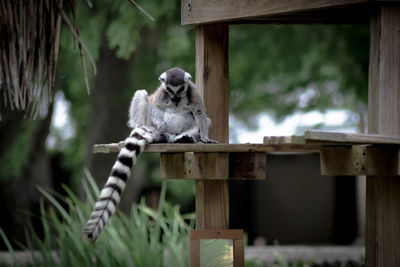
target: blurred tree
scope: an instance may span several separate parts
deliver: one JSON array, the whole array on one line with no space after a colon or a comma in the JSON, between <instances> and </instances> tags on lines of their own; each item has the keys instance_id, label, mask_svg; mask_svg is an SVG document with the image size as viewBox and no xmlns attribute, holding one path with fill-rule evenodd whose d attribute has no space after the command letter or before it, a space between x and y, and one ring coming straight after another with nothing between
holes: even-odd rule
<instances>
[{"instance_id":1,"label":"blurred tree","mask_svg":"<svg viewBox=\"0 0 400 267\"><path fill-rule=\"evenodd\" d=\"M50 126L51 111L41 120L26 123L20 113L11 113L8 120L3 120L0 125L0 141L5 146L0 146L0 182L16 180L15 191L10 191L8 182L2 184L2 203L13 203L28 191L34 190L34 183L58 184L62 182L71 183L71 177L75 177L75 188L79 188L82 169L86 164L98 182L102 186L115 159L115 155L91 155L92 144L114 142L122 139L130 132L126 125L129 102L136 89L146 89L152 92L158 85L157 77L163 71L173 66L180 66L194 74L195 63L194 32L192 28L180 26L180 1L136 1L157 20L153 22L126 1L103 0L94 3L92 8L84 1L76 2L76 11L82 38L98 64L98 74L94 77L89 71L89 80L93 87L90 96L86 92L78 47L71 34L62 29L56 89L61 90L71 104L70 113L74 137L68 140L57 138L59 129ZM231 25L230 38L230 62L231 112L251 124L251 117L266 110L274 114L278 120L298 110L306 111L313 109L324 110L331 107L344 107L354 110L365 104L367 96L367 80L369 33L368 26L323 26ZM139 167L135 183L131 182L124 197L128 204L139 195L133 187L139 188L146 176L157 177L158 159L153 155L143 155L148 159L142 162L145 166ZM49 132L56 140L53 147L45 149L45 140ZM13 214L17 205L4 205L8 211L9 225L13 222ZM171 195L188 195L192 191L187 189L177 190L170 190ZM52 164L57 164L58 169L37 161L50 158ZM35 172L48 182L34 179ZM9 202L10 192L14 192L13 201ZM183 182L174 184L182 187ZM12 135L14 142L8 141Z\"/></svg>"},{"instance_id":2,"label":"blurred tree","mask_svg":"<svg viewBox=\"0 0 400 267\"><path fill-rule=\"evenodd\" d=\"M64 155L64 164L75 169L75 178L80 176L83 161L95 178L102 187L115 159L115 155L94 155L90 152L94 144L112 142L122 140L130 133L126 125L127 117L127 112L131 98L137 89L146 89L151 93L158 85L157 76L166 69L175 65L179 65L192 72L194 68L194 43L189 40L194 36L179 25L180 16L179 7L179 2L167 2L159 4L148 2L137 2L155 18L153 22L133 8L128 1L121 1L117 3L113 1L104 1L91 8L87 7L83 2L77 5L77 17L86 19L86 24L81 23L81 33L85 40L89 36L88 44L98 64L98 74L93 78L94 87L89 97L85 96L82 87L82 76L79 72L79 62L75 60L77 51L73 47L72 37L62 35L61 44L60 71L63 75L60 80L66 99L72 103L71 114L75 122L76 136L63 151ZM149 183L147 176L151 175L150 166L158 167L158 156L145 155L146 160L141 162L147 164L147 168L139 166L135 167L134 183L129 183L120 206L124 209L128 210L133 200L137 200L140 192L145 183ZM66 147L59 144L55 147ZM66 140L59 140L61 144Z\"/></svg>"},{"instance_id":3,"label":"blurred tree","mask_svg":"<svg viewBox=\"0 0 400 267\"><path fill-rule=\"evenodd\" d=\"M324 111L331 108L344 108L357 112L364 112L366 107L368 90L369 25L243 25L230 26L230 75L231 97L231 111L250 125L254 122L250 118L261 111L269 111L276 119L280 120L297 111L304 111L317 110Z\"/></svg>"}]
</instances>

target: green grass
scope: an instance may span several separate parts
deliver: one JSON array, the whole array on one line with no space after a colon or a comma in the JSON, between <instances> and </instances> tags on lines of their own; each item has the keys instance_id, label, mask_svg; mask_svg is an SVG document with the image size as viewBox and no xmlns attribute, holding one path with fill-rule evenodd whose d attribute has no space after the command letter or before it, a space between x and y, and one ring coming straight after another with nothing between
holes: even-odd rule
<instances>
[{"instance_id":1,"label":"green grass","mask_svg":"<svg viewBox=\"0 0 400 267\"><path fill-rule=\"evenodd\" d=\"M64 187L69 197L62 197L48 192L39 186L38 189L50 205L41 204L41 222L43 229L44 237L40 238L32 228L26 230L27 246L20 245L22 249L30 253L33 261L26 266L122 266L189 266L189 246L188 233L194 221L194 215L190 214L185 216L180 214L178 206L172 206L165 201L166 183L163 183L158 210L151 210L143 201L138 205L133 205L129 216L118 211L111 219L94 245L81 237L80 232L88 219L99 191L92 177L87 173L87 180L83 181L83 187L87 195L87 202L82 202L69 188ZM11 243L0 228L0 236L7 245ZM7 249L13 254L10 244ZM19 266L17 261L13 266Z\"/></svg>"}]
</instances>

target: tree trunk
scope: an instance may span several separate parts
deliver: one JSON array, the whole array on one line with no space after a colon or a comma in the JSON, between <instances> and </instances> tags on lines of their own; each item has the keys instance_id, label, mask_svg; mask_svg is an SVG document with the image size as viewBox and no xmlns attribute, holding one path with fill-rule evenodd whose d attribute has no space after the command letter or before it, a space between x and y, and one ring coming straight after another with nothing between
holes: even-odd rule
<instances>
[{"instance_id":1,"label":"tree trunk","mask_svg":"<svg viewBox=\"0 0 400 267\"><path fill-rule=\"evenodd\" d=\"M8 118L14 118L10 121L6 120L0 124L0 130L1 134L0 143L5 143L5 147L7 148L1 156L4 156L13 142L16 141L19 134L27 134L23 132L30 129L34 124L35 126L32 131L32 141L29 145L27 157L27 161L22 168L19 177L11 177L6 175L0 179L0 201L2 208L2 220L0 220L0 226L11 240L17 240L23 243L25 238L23 229L27 227L29 223L36 225L40 223L28 214L39 215L39 203L40 195L36 187L38 184L46 188L53 188L49 159L46 153L45 142L49 131L52 114L52 105L46 118L32 121L23 118L22 114L13 112L7 114ZM11 160L22 160L17 157ZM5 247L0 247L0 249L5 249Z\"/></svg>"}]
</instances>

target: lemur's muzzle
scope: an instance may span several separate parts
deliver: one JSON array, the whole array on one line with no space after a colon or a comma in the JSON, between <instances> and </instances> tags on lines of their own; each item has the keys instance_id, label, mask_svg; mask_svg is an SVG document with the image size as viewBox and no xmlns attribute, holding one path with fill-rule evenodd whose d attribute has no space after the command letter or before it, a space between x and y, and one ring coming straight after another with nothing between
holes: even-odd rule
<instances>
[{"instance_id":1,"label":"lemur's muzzle","mask_svg":"<svg viewBox=\"0 0 400 267\"><path fill-rule=\"evenodd\" d=\"M179 103L181 101L181 97L177 96L174 96L171 100L177 107Z\"/></svg>"}]
</instances>

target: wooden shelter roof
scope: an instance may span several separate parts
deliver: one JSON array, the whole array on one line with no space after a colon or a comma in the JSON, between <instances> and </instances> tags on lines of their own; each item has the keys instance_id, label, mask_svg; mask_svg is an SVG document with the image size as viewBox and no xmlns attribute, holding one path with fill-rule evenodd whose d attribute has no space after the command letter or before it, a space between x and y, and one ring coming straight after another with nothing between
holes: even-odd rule
<instances>
[{"instance_id":1,"label":"wooden shelter roof","mask_svg":"<svg viewBox=\"0 0 400 267\"><path fill-rule=\"evenodd\" d=\"M345 0L260 0L256 1L252 0L243 0L239 1L233 0L181 0L181 21L182 25L192 25L221 22L238 23L343 23L358 23L369 23L370 15L375 12L382 3L396 4L397 1Z\"/></svg>"}]
</instances>

